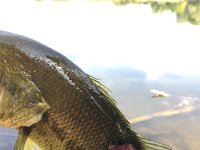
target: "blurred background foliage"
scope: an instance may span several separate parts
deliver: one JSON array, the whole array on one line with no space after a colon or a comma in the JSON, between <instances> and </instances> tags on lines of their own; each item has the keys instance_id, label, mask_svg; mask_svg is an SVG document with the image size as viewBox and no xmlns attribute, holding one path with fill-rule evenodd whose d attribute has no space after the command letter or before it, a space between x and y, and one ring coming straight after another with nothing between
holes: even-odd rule
<instances>
[{"instance_id":1,"label":"blurred background foliage","mask_svg":"<svg viewBox=\"0 0 200 150\"><path fill-rule=\"evenodd\" d=\"M200 0L91 0L94 1L111 1L115 4L117 5L134 4L146 4L151 6L153 12L156 13L161 13L164 11L170 11L176 14L177 20L177 22L181 22L181 23L185 22L189 22L195 25L199 25L200 23ZM69 1L67 0L52 0L55 1ZM41 0L35 0L38 1L43 1Z\"/></svg>"},{"instance_id":2,"label":"blurred background foliage","mask_svg":"<svg viewBox=\"0 0 200 150\"><path fill-rule=\"evenodd\" d=\"M176 13L178 23L179 22L185 22L187 21L191 23L196 25L200 24L200 2L196 2L182 1L184 2L174 3L168 3L160 4L156 2L152 3L151 6L153 11L156 12L161 12L165 10L170 10L175 13Z\"/></svg>"},{"instance_id":3,"label":"blurred background foliage","mask_svg":"<svg viewBox=\"0 0 200 150\"><path fill-rule=\"evenodd\" d=\"M200 1L198 0L112 0L115 4L120 5L132 3L135 4L147 4L151 5L152 11L158 13L160 13L164 11L169 10L176 14L177 18L177 22L189 22L196 25L200 24Z\"/></svg>"},{"instance_id":4,"label":"blurred background foliage","mask_svg":"<svg viewBox=\"0 0 200 150\"><path fill-rule=\"evenodd\" d=\"M200 24L200 1L198 0L112 0L115 4L120 5L131 3L136 4L147 4L151 5L152 11L158 13L160 13L166 10L169 10L176 14L177 18L177 22L189 22L196 25Z\"/></svg>"}]
</instances>

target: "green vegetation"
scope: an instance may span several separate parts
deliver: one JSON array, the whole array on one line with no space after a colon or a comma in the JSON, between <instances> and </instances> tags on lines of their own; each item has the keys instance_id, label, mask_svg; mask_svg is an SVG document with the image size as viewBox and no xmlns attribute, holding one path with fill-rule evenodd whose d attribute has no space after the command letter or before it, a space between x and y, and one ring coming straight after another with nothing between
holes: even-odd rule
<instances>
[{"instance_id":1,"label":"green vegetation","mask_svg":"<svg viewBox=\"0 0 200 150\"><path fill-rule=\"evenodd\" d=\"M136 4L147 4L151 5L153 12L160 13L166 10L169 10L175 13L176 13L178 23L179 22L189 22L196 25L200 24L200 1L198 0L112 0L115 4L119 5L131 3Z\"/></svg>"},{"instance_id":2,"label":"green vegetation","mask_svg":"<svg viewBox=\"0 0 200 150\"><path fill-rule=\"evenodd\" d=\"M132 3L133 4L144 4L151 5L152 11L155 13L161 13L164 11L169 10L176 14L177 18L177 22L189 22L195 25L199 25L200 23L200 0L87 0L90 1L112 1L114 4L119 5L123 5ZM68 0L52 0L55 1L70 1ZM43 1L41 0L34 0L37 1Z\"/></svg>"}]
</instances>

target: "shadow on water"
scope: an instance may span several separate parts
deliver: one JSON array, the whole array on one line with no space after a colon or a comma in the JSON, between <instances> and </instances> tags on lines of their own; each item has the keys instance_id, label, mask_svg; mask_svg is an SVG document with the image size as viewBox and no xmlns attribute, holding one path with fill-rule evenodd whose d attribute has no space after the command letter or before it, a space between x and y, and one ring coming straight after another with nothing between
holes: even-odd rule
<instances>
[{"instance_id":1,"label":"shadow on water","mask_svg":"<svg viewBox=\"0 0 200 150\"><path fill-rule=\"evenodd\" d=\"M198 126L200 122L200 95L199 91L200 87L200 80L196 78L182 76L178 76L173 74L167 74L161 77L157 80L147 80L145 71L131 69L124 67L120 67L122 68L110 69L100 68L87 70L86 72L100 79L108 88L112 90L111 94L116 100L120 109L125 115L129 120L133 120L133 123L137 130L145 136L161 142L172 146L174 150L192 150L199 149L200 145L199 141L200 139L200 129ZM0 149L7 150L12 150L17 135L17 131L12 129L6 129L0 128ZM152 98L153 94L149 92L151 88L164 91L170 94L170 97L156 98Z\"/></svg>"}]
</instances>

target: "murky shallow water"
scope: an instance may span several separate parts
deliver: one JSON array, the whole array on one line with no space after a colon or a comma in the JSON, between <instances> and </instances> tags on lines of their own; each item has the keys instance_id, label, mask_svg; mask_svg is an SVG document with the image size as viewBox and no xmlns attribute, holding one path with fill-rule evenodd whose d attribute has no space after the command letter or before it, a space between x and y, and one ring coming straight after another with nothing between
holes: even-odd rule
<instances>
[{"instance_id":1,"label":"murky shallow water","mask_svg":"<svg viewBox=\"0 0 200 150\"><path fill-rule=\"evenodd\" d=\"M199 149L200 145L199 141L200 139L200 128L198 127L200 122L200 92L199 94L200 84L198 78L179 76L168 74L156 80L148 80L146 77L145 72L139 70L125 69L122 68L118 69L97 69L88 70L87 72L96 77L101 79L104 84L112 90L111 95L115 98L118 103L119 107L129 120L133 122L134 125L140 133L157 141L167 144L171 146L176 150L194 150ZM13 129L6 129L0 128L0 150L12 150L17 135L17 131ZM171 95L169 97L157 98L152 98L153 94L149 92L152 88L165 91Z\"/></svg>"}]
</instances>

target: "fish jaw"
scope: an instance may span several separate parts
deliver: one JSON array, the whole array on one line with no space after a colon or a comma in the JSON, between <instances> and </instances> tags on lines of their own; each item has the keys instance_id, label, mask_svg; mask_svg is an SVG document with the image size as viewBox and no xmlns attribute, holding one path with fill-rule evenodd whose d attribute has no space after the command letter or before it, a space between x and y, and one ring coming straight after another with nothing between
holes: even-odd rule
<instances>
[{"instance_id":1,"label":"fish jaw","mask_svg":"<svg viewBox=\"0 0 200 150\"><path fill-rule=\"evenodd\" d=\"M21 113L16 116L11 113L9 115L9 108L5 108L4 104L5 102L4 98L5 92L4 87L2 86L0 86L0 126L10 128L17 128L21 126L26 126L28 127L38 122L42 119L43 114L50 108L48 104L43 100L42 102L36 104L32 104L28 107L30 108L23 108L21 109ZM10 109L12 109L11 107Z\"/></svg>"},{"instance_id":2,"label":"fish jaw","mask_svg":"<svg viewBox=\"0 0 200 150\"><path fill-rule=\"evenodd\" d=\"M43 114L49 109L49 105L47 103L40 90L34 83L32 80L31 76L26 70L23 65L21 65L18 61L13 59L12 61L8 59L7 59L5 63L0 62L0 126L6 127L9 128L17 128L21 126L30 126L35 123L39 122L42 118ZM5 57L6 60L6 57L10 58L12 55L6 53L8 56ZM2 57L0 52L0 57L4 58L4 56L4 54Z\"/></svg>"},{"instance_id":3,"label":"fish jaw","mask_svg":"<svg viewBox=\"0 0 200 150\"><path fill-rule=\"evenodd\" d=\"M22 126L27 126L28 127L38 122L42 119L43 114L50 108L48 104L44 103L38 103L37 105L39 106L37 106L39 111L38 112L38 113L31 115L33 116L29 118L31 119L28 119L28 120L24 122Z\"/></svg>"},{"instance_id":4,"label":"fish jaw","mask_svg":"<svg viewBox=\"0 0 200 150\"><path fill-rule=\"evenodd\" d=\"M19 128L20 126L24 126L28 127L34 124L39 122L42 118L43 114L49 109L49 105L48 104L38 103L40 104L36 104L38 105L33 107L36 107L35 111L30 111L26 110L24 111L16 117L17 116L8 117L10 118L0 119L0 126L8 128ZM28 113L23 113L26 112Z\"/></svg>"},{"instance_id":5,"label":"fish jaw","mask_svg":"<svg viewBox=\"0 0 200 150\"><path fill-rule=\"evenodd\" d=\"M26 126L28 127L38 122L42 119L43 114L50 108L48 104L47 104L43 98L41 101L41 102L34 104L29 103L28 107L21 107L17 109L20 111L15 111L15 109L11 104L10 107L8 107L6 105L6 95L7 95L4 87L0 85L0 126L8 128L18 128L21 126ZM19 105L21 104L20 102Z\"/></svg>"}]
</instances>

